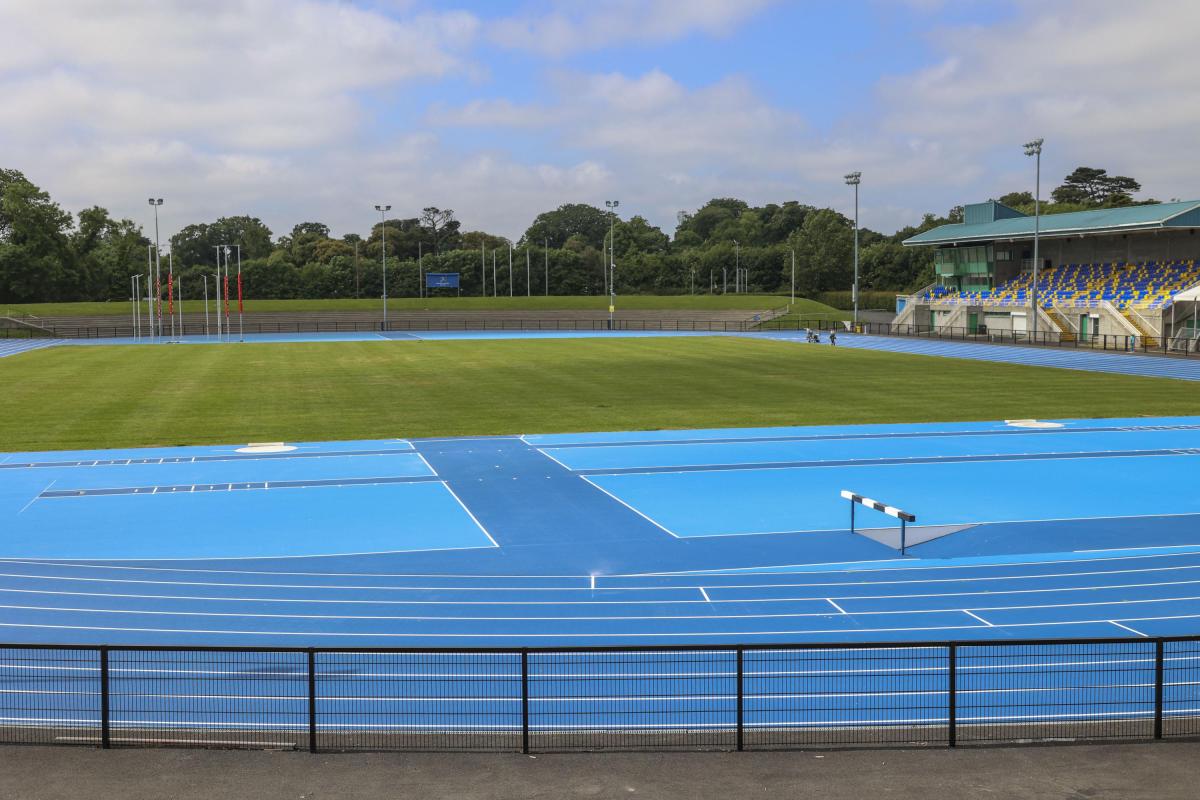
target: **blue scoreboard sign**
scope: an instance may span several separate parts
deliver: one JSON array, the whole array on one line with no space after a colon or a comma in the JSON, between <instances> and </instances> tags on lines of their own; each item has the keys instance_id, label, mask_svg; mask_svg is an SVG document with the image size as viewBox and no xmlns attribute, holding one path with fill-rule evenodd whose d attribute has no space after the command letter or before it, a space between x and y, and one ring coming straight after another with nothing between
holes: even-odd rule
<instances>
[{"instance_id":1,"label":"blue scoreboard sign","mask_svg":"<svg viewBox=\"0 0 1200 800\"><path fill-rule=\"evenodd\" d=\"M426 273L426 288L459 288L460 284L460 273L431 273Z\"/></svg>"}]
</instances>

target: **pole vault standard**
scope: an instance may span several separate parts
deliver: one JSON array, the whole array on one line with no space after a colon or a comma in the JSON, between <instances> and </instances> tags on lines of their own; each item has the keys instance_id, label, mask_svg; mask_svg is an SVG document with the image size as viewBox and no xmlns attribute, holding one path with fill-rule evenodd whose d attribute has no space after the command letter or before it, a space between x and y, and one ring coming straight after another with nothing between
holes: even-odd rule
<instances>
[{"instance_id":1,"label":"pole vault standard","mask_svg":"<svg viewBox=\"0 0 1200 800\"><path fill-rule=\"evenodd\" d=\"M917 521L915 515L897 508L854 493L843 489L840 493L841 497L850 501L850 532L855 534L855 507L857 503L900 520L900 555L906 555L906 524Z\"/></svg>"}]
</instances>

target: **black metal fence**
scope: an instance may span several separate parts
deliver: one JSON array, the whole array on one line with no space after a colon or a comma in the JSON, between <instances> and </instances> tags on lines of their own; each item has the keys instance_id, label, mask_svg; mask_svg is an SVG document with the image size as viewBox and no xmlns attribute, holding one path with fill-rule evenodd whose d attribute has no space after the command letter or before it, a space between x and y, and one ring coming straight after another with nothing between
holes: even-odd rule
<instances>
[{"instance_id":1,"label":"black metal fence","mask_svg":"<svg viewBox=\"0 0 1200 800\"><path fill-rule=\"evenodd\" d=\"M983 325L973 326L934 326L926 324L876 323L862 323L863 333L892 336L913 337L1005 344L1029 345L1076 349L1088 349L1112 352L1145 353L1186 357L1200 356L1200 339L1193 336L1165 337L1101 334L1075 335L1065 336L1057 331L1023 332L999 329L990 329Z\"/></svg>"},{"instance_id":2,"label":"black metal fence","mask_svg":"<svg viewBox=\"0 0 1200 800\"><path fill-rule=\"evenodd\" d=\"M808 327L843 327L839 322L820 319L757 320L753 319L621 319L579 318L494 318L490 319L418 318L391 319L385 324L377 320L346 320L322 318L246 322L241 328L235 321L230 330L222 332L221 339L235 339L241 334L335 333L340 332L378 332L395 333L429 331L585 331L744 332L758 330L798 330ZM136 334L130 323L103 325L65 325L44 322L38 327L16 327L0 328L0 338L129 338ZM216 336L216 325L207 326L202 322L186 322L173 335L192 337Z\"/></svg>"},{"instance_id":3,"label":"black metal fence","mask_svg":"<svg viewBox=\"0 0 1200 800\"><path fill-rule=\"evenodd\" d=\"M1200 736L1200 637L1090 640L531 649L365 649L112 647L0 645L0 742L131 747L173 746L307 749L314 751L537 751L933 746L1073 740L1178 738Z\"/></svg>"}]
</instances>

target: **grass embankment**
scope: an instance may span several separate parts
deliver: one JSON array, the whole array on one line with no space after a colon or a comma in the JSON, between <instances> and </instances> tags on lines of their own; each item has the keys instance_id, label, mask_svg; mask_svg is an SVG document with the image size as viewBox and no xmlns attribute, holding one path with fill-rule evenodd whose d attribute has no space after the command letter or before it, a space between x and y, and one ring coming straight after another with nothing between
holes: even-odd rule
<instances>
[{"instance_id":1,"label":"grass embankment","mask_svg":"<svg viewBox=\"0 0 1200 800\"><path fill-rule=\"evenodd\" d=\"M0 359L0 451L263 441L325 440L539 432L1072 417L1200 414L1200 393L1188 382L732 338L689 337L674 339L622 339L359 343L56 347Z\"/></svg>"},{"instance_id":2,"label":"grass embankment","mask_svg":"<svg viewBox=\"0 0 1200 800\"><path fill-rule=\"evenodd\" d=\"M607 310L607 296L535 296L531 297L435 297L427 298L393 297L388 300L389 311L579 310ZM617 298L617 310L770 310L788 306L788 297L777 295L744 295L624 295ZM0 306L0 316L92 316L103 315L126 316L132 314L129 301L15 304ZM246 299L245 312L279 312L310 313L332 311L382 311L382 304L379 298L363 299L341 299L281 300ZM810 310L814 312L833 312L834 308L812 300L798 300L793 310ZM186 313L204 313L204 301L189 299L183 303Z\"/></svg>"}]
</instances>

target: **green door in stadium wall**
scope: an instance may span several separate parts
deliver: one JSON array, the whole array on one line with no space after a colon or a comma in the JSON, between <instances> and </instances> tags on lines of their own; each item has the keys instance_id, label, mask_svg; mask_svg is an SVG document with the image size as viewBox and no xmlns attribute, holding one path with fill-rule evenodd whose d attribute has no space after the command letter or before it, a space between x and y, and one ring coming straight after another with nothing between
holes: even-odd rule
<instances>
[{"instance_id":1,"label":"green door in stadium wall","mask_svg":"<svg viewBox=\"0 0 1200 800\"><path fill-rule=\"evenodd\" d=\"M968 331L971 333L976 333L978 329L978 319L979 317L978 313L970 312L968 314Z\"/></svg>"},{"instance_id":2,"label":"green door in stadium wall","mask_svg":"<svg viewBox=\"0 0 1200 800\"><path fill-rule=\"evenodd\" d=\"M1080 316L1079 321L1080 338L1087 339L1089 335L1088 325L1089 321L1089 316L1085 314Z\"/></svg>"}]
</instances>

